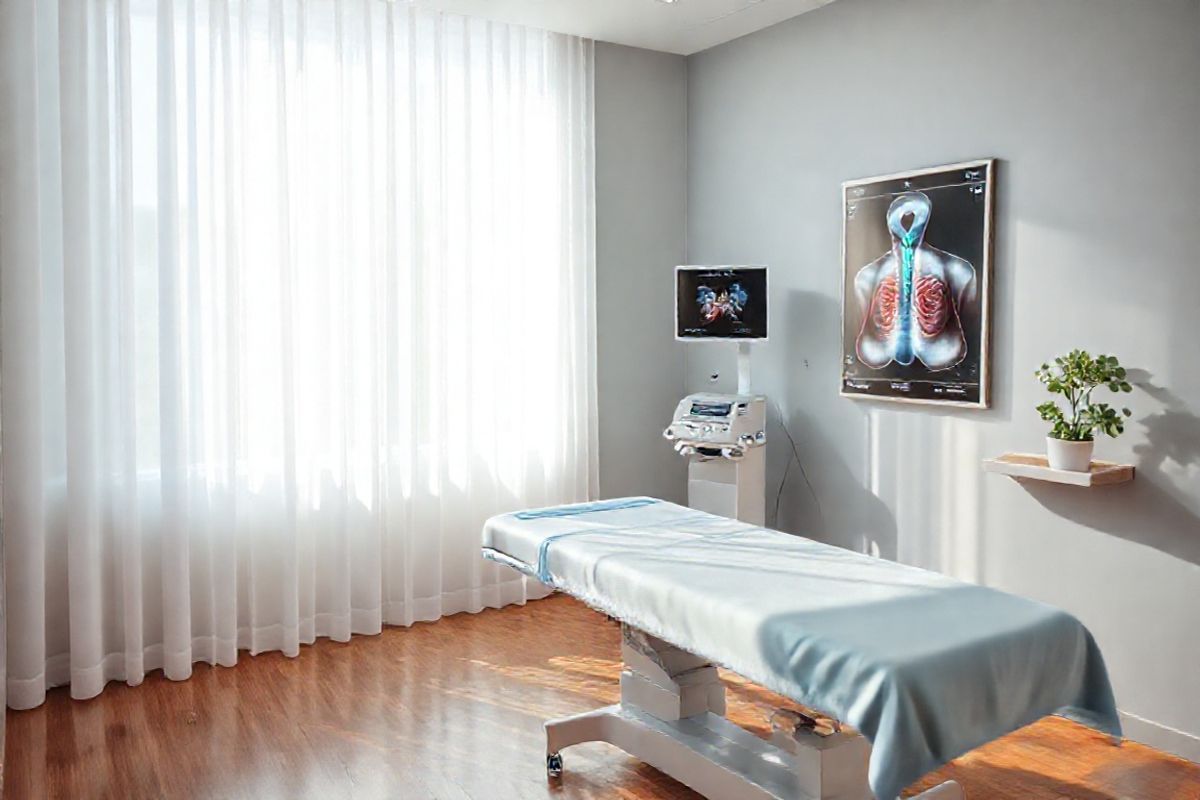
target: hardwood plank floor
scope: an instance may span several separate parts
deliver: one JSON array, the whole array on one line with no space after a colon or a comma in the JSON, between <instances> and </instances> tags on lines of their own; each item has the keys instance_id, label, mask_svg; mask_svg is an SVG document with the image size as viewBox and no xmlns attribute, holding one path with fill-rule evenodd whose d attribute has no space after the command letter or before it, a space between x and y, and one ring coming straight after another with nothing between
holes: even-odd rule
<instances>
[{"instance_id":1,"label":"hardwood plank floor","mask_svg":"<svg viewBox=\"0 0 1200 800\"><path fill-rule=\"evenodd\" d=\"M547 784L542 761L544 719L617 701L619 627L567 597L556 596L524 606L453 617L343 644L322 640L292 660L275 653L243 658L235 669L198 666L191 681L170 683L157 672L138 688L113 683L99 698L79 703L57 689L40 709L8 714L5 787L7 798L470 798L697 798L686 788L606 744L581 745L565 752L566 772L561 784ZM1062 719L1051 718L973 752L921 782L922 788L952 776L964 785L971 800L1200 800L1200 767L1129 742L1118 747L1100 735ZM728 673L730 717L762 733L779 698Z\"/></svg>"}]
</instances>

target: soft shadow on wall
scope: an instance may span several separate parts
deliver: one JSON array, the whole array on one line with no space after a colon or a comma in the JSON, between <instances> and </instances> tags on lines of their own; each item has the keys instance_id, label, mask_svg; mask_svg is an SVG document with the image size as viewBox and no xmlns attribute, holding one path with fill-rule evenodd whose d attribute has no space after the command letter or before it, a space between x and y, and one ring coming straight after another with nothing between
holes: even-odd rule
<instances>
[{"instance_id":1,"label":"soft shadow on wall","mask_svg":"<svg viewBox=\"0 0 1200 800\"><path fill-rule=\"evenodd\" d=\"M1135 420L1134 426L1141 426L1145 440L1132 449L1137 458L1135 477L1132 482L1089 492L1082 498L1079 488L1033 481L1021 482L1027 492L1050 512L1092 528L1151 548L1200 566L1200 492L1186 491L1176 476L1200 468L1200 418L1169 390L1154 384L1150 374L1142 370L1130 370L1130 382L1163 405L1160 411Z\"/></svg>"},{"instance_id":2,"label":"soft shadow on wall","mask_svg":"<svg viewBox=\"0 0 1200 800\"><path fill-rule=\"evenodd\" d=\"M790 445L777 428L769 431L767 520L774 525L773 507L782 476L786 473L777 527L851 549L979 580L983 570L980 538L985 510L979 470L963 471L961 464L978 464L982 455L981 424L1003 423L1011 417L1011 392L993 391L993 408L985 411L933 405L914 405L840 397L838 393L842 344L842 316L837 284L827 293L799 290L786 292L786 314L777 314L774 332L784 343L784 361L773 364L782 385L764 387L769 397L787 407L787 422L814 488L811 492L795 463L787 470ZM1008 336L992 339L995 362L992 385L1002 387L1011 377ZM898 536L901 527L907 532L903 544Z\"/></svg>"},{"instance_id":3,"label":"soft shadow on wall","mask_svg":"<svg viewBox=\"0 0 1200 800\"><path fill-rule=\"evenodd\" d=\"M785 358L790 357L795 343L802 343L797 362L773 371L784 381L776 398L768 387L769 418L768 429L767 523L774 528L894 560L898 555L897 524L887 505L869 487L868 481L856 474L827 432L830 425L864 425L861 416L848 406L833 415L808 412L809 408L822 409L822 395L836 394L840 347L841 315L837 302L831 296L798 289L787 293L785 314L776 314L772 338L779 337ZM799 462L787 463L793 456L790 441L779 427L780 413L795 444Z\"/></svg>"},{"instance_id":4,"label":"soft shadow on wall","mask_svg":"<svg viewBox=\"0 0 1200 800\"><path fill-rule=\"evenodd\" d=\"M776 317L781 342L802 343L797 357L786 347L787 363L773 365L783 385L765 387L769 400L769 438L766 512L769 526L890 559L899 559L898 526L912 492L892 482L896 477L891 452L919 440L927 452L938 453L921 481L927 509L937 509L943 531L929 530L933 539L944 538L945 529L979 532L986 510L979 480L966 480L955 464L979 462L977 423L1005 423L1011 419L1012 394L1004 390L1012 372L1008 337L993 338L993 409L984 411L852 401L836 396L842 313L836 300L825 294L799 290L786 293L787 312ZM1179 476L1200 469L1200 418L1166 388L1156 385L1146 371L1130 370L1131 382L1162 405L1158 412L1134 420L1129 433L1145 436L1134 448L1138 471L1134 482L1081 495L1079 488L1040 482L1021 482L1032 498L1057 516L1200 565L1200 495L1186 492ZM938 541L912 541L902 558L945 570L961 567L979 579L982 573L981 553L964 540L953 543L965 553L947 557ZM838 426L852 426L881 441L875 456L867 452L857 470L838 446L831 432ZM790 443L779 426L780 412L795 443L800 462L794 462ZM955 509L940 509L936 499L950 492L955 498ZM999 293L994 311L1008 307ZM912 526L916 540L927 525ZM820 413L832 400L835 413ZM1001 319L992 320L1003 331Z\"/></svg>"}]
</instances>

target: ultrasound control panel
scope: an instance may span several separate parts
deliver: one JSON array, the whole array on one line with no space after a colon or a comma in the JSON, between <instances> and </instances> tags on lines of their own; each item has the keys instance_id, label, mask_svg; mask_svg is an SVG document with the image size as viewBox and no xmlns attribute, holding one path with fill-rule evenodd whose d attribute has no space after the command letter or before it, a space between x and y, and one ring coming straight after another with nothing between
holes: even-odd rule
<instances>
[{"instance_id":1,"label":"ultrasound control panel","mask_svg":"<svg viewBox=\"0 0 1200 800\"><path fill-rule=\"evenodd\" d=\"M762 396L698 393L683 398L678 405L671 423L664 432L665 438L676 443L676 449L685 455L697 454L710 457L741 458L751 449L765 444L765 400Z\"/></svg>"}]
</instances>

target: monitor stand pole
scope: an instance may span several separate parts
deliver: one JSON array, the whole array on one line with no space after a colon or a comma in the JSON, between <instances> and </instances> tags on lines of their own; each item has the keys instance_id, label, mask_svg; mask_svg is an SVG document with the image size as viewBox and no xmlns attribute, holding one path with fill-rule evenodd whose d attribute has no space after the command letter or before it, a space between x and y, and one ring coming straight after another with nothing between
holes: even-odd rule
<instances>
[{"instance_id":1,"label":"monitor stand pole","mask_svg":"<svg viewBox=\"0 0 1200 800\"><path fill-rule=\"evenodd\" d=\"M751 345L747 342L738 342L737 365L737 395L749 395L751 392L751 372L750 351Z\"/></svg>"}]
</instances>

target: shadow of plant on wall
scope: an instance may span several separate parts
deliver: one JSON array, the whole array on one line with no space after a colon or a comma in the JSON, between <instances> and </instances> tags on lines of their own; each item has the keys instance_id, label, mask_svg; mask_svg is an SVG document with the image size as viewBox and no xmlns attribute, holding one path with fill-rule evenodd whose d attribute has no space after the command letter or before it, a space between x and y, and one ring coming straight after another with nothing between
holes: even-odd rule
<instances>
[{"instance_id":1,"label":"shadow of plant on wall","mask_svg":"<svg viewBox=\"0 0 1200 800\"><path fill-rule=\"evenodd\" d=\"M1164 387L1153 385L1148 374L1137 383L1140 388L1163 404L1163 410L1137 421L1145 428L1146 442L1134 447L1134 451L1139 457L1139 470L1162 470L1168 461L1173 462L1176 467L1183 468L1200 464L1200 417L1188 410L1180 399Z\"/></svg>"},{"instance_id":2,"label":"shadow of plant on wall","mask_svg":"<svg viewBox=\"0 0 1200 800\"><path fill-rule=\"evenodd\" d=\"M1048 510L1092 528L1147 546L1200 566L1200 495L1186 487L1189 473L1200 470L1200 417L1188 409L1182 400L1163 387L1154 385L1144 370L1130 370L1130 381L1162 404L1162 410L1135 421L1144 429L1145 441L1134 446L1133 451L1138 458L1136 476L1131 483L1087 490L1037 482L1022 482L1025 489Z\"/></svg>"},{"instance_id":3,"label":"shadow of plant on wall","mask_svg":"<svg viewBox=\"0 0 1200 800\"><path fill-rule=\"evenodd\" d=\"M1170 460L1181 466L1185 466L1200 463L1200 417L1188 411L1166 410L1139 421L1146 427L1147 444L1135 446L1134 450L1142 459L1141 464L1143 468L1159 468L1165 461Z\"/></svg>"}]
</instances>

